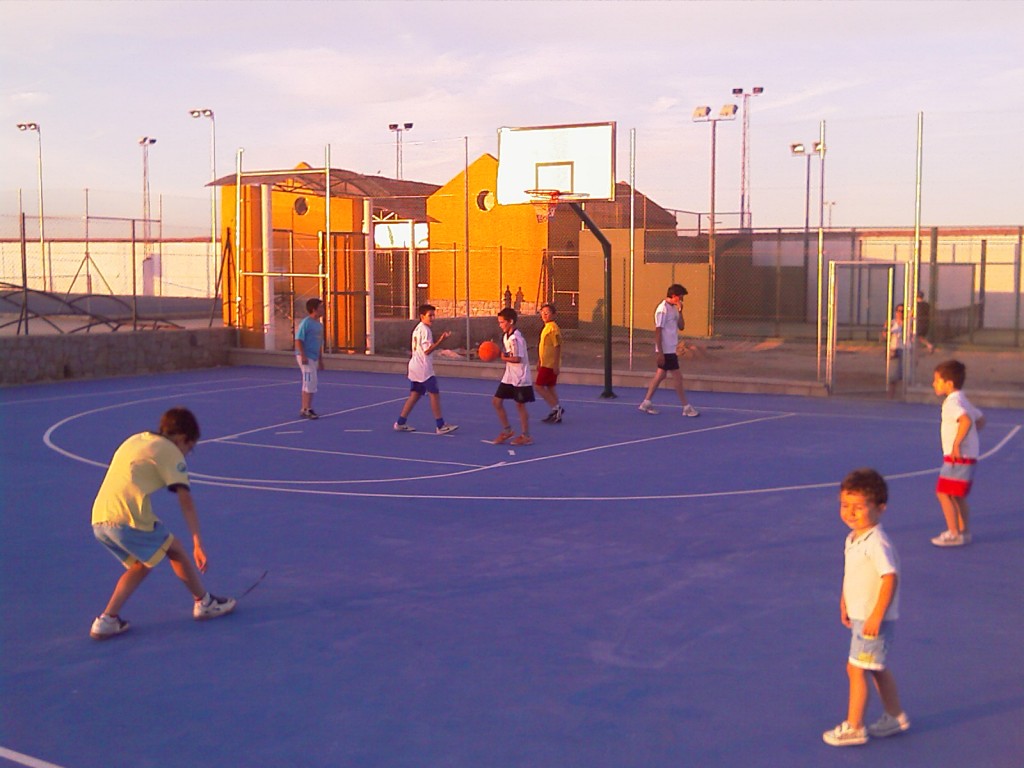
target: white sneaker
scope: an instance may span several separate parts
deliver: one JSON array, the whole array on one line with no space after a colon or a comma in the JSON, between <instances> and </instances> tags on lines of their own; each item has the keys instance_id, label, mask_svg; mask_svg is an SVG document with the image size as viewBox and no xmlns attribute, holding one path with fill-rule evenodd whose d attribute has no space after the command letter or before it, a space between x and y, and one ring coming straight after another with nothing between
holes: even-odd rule
<instances>
[{"instance_id":1,"label":"white sneaker","mask_svg":"<svg viewBox=\"0 0 1024 768\"><path fill-rule=\"evenodd\" d=\"M193 616L197 620L204 620L211 619L226 615L232 612L236 606L237 601L231 598L218 597L208 593L202 599L194 602Z\"/></svg>"},{"instance_id":2,"label":"white sneaker","mask_svg":"<svg viewBox=\"0 0 1024 768\"><path fill-rule=\"evenodd\" d=\"M393 429L398 432L412 432L416 431L415 428L407 424L400 424L396 422L393 426Z\"/></svg>"},{"instance_id":3,"label":"white sneaker","mask_svg":"<svg viewBox=\"0 0 1024 768\"><path fill-rule=\"evenodd\" d=\"M104 614L95 619L91 627L90 636L96 640L105 640L129 630L130 624L126 621L117 616L111 617Z\"/></svg>"},{"instance_id":4,"label":"white sneaker","mask_svg":"<svg viewBox=\"0 0 1024 768\"><path fill-rule=\"evenodd\" d=\"M865 744L869 740L866 728L854 728L846 721L832 729L824 732L822 736L824 742L832 746L852 746Z\"/></svg>"},{"instance_id":5,"label":"white sneaker","mask_svg":"<svg viewBox=\"0 0 1024 768\"><path fill-rule=\"evenodd\" d=\"M436 429L436 434L440 435L444 435L456 431L459 427L456 425L449 424L445 424Z\"/></svg>"},{"instance_id":6,"label":"white sneaker","mask_svg":"<svg viewBox=\"0 0 1024 768\"><path fill-rule=\"evenodd\" d=\"M683 407L682 411L682 415L689 417L698 417L700 414L698 410L689 403Z\"/></svg>"},{"instance_id":7,"label":"white sneaker","mask_svg":"<svg viewBox=\"0 0 1024 768\"><path fill-rule=\"evenodd\" d=\"M931 539L931 543L936 546L943 547L955 547L964 546L967 542L963 535L947 530L941 533L937 536Z\"/></svg>"},{"instance_id":8,"label":"white sneaker","mask_svg":"<svg viewBox=\"0 0 1024 768\"><path fill-rule=\"evenodd\" d=\"M652 403L648 400L644 400L639 406L639 410L644 413L652 415L656 415L660 412L653 407Z\"/></svg>"},{"instance_id":9,"label":"white sneaker","mask_svg":"<svg viewBox=\"0 0 1024 768\"><path fill-rule=\"evenodd\" d=\"M897 717L884 712L881 718L867 727L868 734L872 737L883 738L899 734L908 730L911 724L905 712L901 712Z\"/></svg>"}]
</instances>

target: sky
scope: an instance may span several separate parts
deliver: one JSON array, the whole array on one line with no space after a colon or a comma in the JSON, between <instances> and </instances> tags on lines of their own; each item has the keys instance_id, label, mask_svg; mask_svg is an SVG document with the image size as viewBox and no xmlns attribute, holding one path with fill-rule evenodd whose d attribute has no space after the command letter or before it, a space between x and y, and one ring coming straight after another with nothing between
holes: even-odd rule
<instances>
[{"instance_id":1,"label":"sky","mask_svg":"<svg viewBox=\"0 0 1024 768\"><path fill-rule=\"evenodd\" d=\"M303 161L322 168L328 144L332 167L395 176L395 138L389 123L414 123L403 137L404 178L442 184L461 172L466 158L497 152L497 128L615 121L617 178L629 182L632 165L637 189L666 208L705 213L710 207L711 127L691 120L694 107L738 103L731 90L763 87L763 94L749 99L750 214L754 227L803 227L808 196L813 227L819 217L819 163L813 162L809 196L805 161L789 152L792 142L811 143L826 131L825 206L834 227L914 226L919 145L922 226L1024 225L1024 57L1020 49L1024 2L775 2L489 1L329 2L254 0L243 2L4 0L0 10L0 194L0 215L16 213L19 188L27 211L35 209L40 144L47 214L73 215L81 210L82 189L109 200L106 215L133 216L142 210L142 135L158 139L149 149L150 192L204 216L211 170L211 121L191 119L187 110L207 107L215 112L217 175L233 173L240 147L245 171L292 167ZM741 119L717 124L716 202L721 227L735 225L740 204ZM41 135L18 131L18 122L37 122Z\"/></svg>"}]
</instances>

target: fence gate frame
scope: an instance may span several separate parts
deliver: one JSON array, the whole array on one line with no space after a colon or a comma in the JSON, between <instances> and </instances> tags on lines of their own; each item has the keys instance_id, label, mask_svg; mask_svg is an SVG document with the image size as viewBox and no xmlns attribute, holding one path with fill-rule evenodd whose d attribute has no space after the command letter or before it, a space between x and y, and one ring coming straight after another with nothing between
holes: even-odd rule
<instances>
[{"instance_id":1,"label":"fence gate frame","mask_svg":"<svg viewBox=\"0 0 1024 768\"><path fill-rule=\"evenodd\" d=\"M886 347L888 351L888 327L892 320L897 302L895 294L896 272L898 268L903 267L903 288L904 322L901 345L904 376L900 380L901 395L905 394L913 369L914 340L916 336L916 300L913 258L905 261L837 260L829 261L827 293L826 364L825 386L830 395L835 393L835 370L834 361L837 348L839 319L838 314L838 269L844 267L869 270L883 267L886 271L887 300L885 325ZM887 388L892 360L887 353L886 357L885 384Z\"/></svg>"}]
</instances>

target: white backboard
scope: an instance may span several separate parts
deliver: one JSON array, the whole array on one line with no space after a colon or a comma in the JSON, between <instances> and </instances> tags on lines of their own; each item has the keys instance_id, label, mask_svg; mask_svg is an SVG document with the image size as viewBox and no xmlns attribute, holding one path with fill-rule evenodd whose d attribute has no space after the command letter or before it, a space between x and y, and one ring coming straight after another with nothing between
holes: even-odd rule
<instances>
[{"instance_id":1,"label":"white backboard","mask_svg":"<svg viewBox=\"0 0 1024 768\"><path fill-rule=\"evenodd\" d=\"M500 128L498 132L498 154L497 203L501 205L528 203L532 200L525 190L538 189L555 189L566 194L577 195L586 200L613 200L615 185L615 122L588 124Z\"/></svg>"}]
</instances>

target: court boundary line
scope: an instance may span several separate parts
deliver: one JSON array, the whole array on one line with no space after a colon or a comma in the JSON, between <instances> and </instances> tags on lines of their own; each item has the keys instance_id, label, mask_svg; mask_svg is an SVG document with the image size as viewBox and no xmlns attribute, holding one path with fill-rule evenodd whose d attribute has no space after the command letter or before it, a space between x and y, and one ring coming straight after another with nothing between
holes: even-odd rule
<instances>
[{"instance_id":1,"label":"court boundary line","mask_svg":"<svg viewBox=\"0 0 1024 768\"><path fill-rule=\"evenodd\" d=\"M514 467L527 464L565 458L581 454L668 439L705 433L790 417L794 414L779 414L774 416L764 417L726 424L623 441L593 446L560 453L523 459L512 462L502 461L487 465L470 465L473 469L456 472L416 477L401 478L340 480L291 480L244 478L235 478L215 475L190 473L191 477L202 478L202 484L211 484L211 480L260 484L307 485L351 485L373 483L404 482L435 479L446 479L473 473L484 470L505 467ZM288 450L319 450L288 447L281 447ZM277 446L260 446L255 447L277 448ZM223 441L227 444L234 444L234 441Z\"/></svg>"},{"instance_id":2,"label":"court boundary line","mask_svg":"<svg viewBox=\"0 0 1024 768\"><path fill-rule=\"evenodd\" d=\"M373 498L409 498L408 494L382 493L315 489L307 486L314 484L356 484L405 482L446 478L488 470L521 465L647 442L798 416L841 417L845 414L758 411L754 409L718 409L768 413L773 415L679 433L653 436L509 462L504 461L459 472L408 478L314 481L236 479L193 473L196 484L287 493ZM638 501L712 498L819 489L836 485L833 480L821 483L695 493L615 496L506 496L507 500L538 501ZM43 435L44 443L57 453L73 460L104 469L110 465L71 453L52 442L52 434L67 423L96 413L166 398L167 394L99 407L70 415L50 426ZM209 389L190 393L194 395L212 394L221 392L279 387L292 382L271 382L239 387ZM416 493L417 497L440 500L492 500L494 496ZM1001 450L1022 428L1015 424L998 444L978 459L983 461ZM929 468L887 476L895 480L938 473L937 469ZM333 415L399 402L405 398L396 398L389 401L365 405L337 412ZM238 433L237 436L302 422L294 420L285 423ZM267 483L300 484L308 487L301 489L276 487ZM205 442L233 443L230 435L211 439ZM373 389L370 385L354 385Z\"/></svg>"},{"instance_id":3,"label":"court boundary line","mask_svg":"<svg viewBox=\"0 0 1024 768\"><path fill-rule=\"evenodd\" d=\"M62 766L37 758L0 746L0 757L28 768L62 768Z\"/></svg>"}]
</instances>

